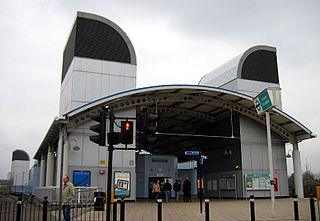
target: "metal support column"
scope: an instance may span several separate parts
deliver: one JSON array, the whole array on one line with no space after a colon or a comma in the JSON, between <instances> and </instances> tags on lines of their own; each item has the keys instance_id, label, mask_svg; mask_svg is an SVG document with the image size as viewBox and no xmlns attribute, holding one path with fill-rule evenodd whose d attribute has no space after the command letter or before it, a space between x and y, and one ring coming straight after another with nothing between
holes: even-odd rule
<instances>
[{"instance_id":1,"label":"metal support column","mask_svg":"<svg viewBox=\"0 0 320 221\"><path fill-rule=\"evenodd\" d=\"M298 143L297 142L293 144L293 154L294 172L294 179L295 189L295 193L298 197L299 198L304 198L303 185L302 177L301 162L300 152L298 147Z\"/></svg>"},{"instance_id":2,"label":"metal support column","mask_svg":"<svg viewBox=\"0 0 320 221\"><path fill-rule=\"evenodd\" d=\"M271 188L270 186L271 201L272 213L272 217L276 217L275 203L274 186L273 167L273 161L272 152L271 133L270 118L270 114L267 110L266 115L266 119L267 135L268 153L269 170L270 176L270 180Z\"/></svg>"},{"instance_id":3,"label":"metal support column","mask_svg":"<svg viewBox=\"0 0 320 221\"><path fill-rule=\"evenodd\" d=\"M59 182L60 182L61 166L62 158L62 154L63 138L63 132L60 128L59 135L58 147L57 154L57 161L56 168L57 166L56 170L57 172L56 179L56 186L60 186Z\"/></svg>"},{"instance_id":4,"label":"metal support column","mask_svg":"<svg viewBox=\"0 0 320 221\"><path fill-rule=\"evenodd\" d=\"M51 147L49 145L48 149L47 160L46 177L46 186L53 186L54 170L54 154Z\"/></svg>"},{"instance_id":5,"label":"metal support column","mask_svg":"<svg viewBox=\"0 0 320 221\"><path fill-rule=\"evenodd\" d=\"M68 158L69 152L69 137L68 133L65 133L65 137L64 139L65 141L64 146L63 161L63 176L66 175L68 175L68 162L69 156Z\"/></svg>"},{"instance_id":6,"label":"metal support column","mask_svg":"<svg viewBox=\"0 0 320 221\"><path fill-rule=\"evenodd\" d=\"M40 181L39 186L41 187L45 186L46 176L46 158L44 154L41 155L40 168Z\"/></svg>"}]
</instances>

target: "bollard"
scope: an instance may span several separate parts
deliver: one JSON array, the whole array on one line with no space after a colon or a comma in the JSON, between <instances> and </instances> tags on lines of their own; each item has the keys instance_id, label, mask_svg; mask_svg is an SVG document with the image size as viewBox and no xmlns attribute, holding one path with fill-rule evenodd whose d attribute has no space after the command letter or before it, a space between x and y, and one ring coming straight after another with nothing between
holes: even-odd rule
<instances>
[{"instance_id":1,"label":"bollard","mask_svg":"<svg viewBox=\"0 0 320 221\"><path fill-rule=\"evenodd\" d=\"M114 199L113 206L113 221L117 221L117 199Z\"/></svg>"},{"instance_id":2,"label":"bollard","mask_svg":"<svg viewBox=\"0 0 320 221\"><path fill-rule=\"evenodd\" d=\"M22 197L19 197L17 203L17 212L16 221L20 221L21 217L21 213L22 203Z\"/></svg>"},{"instance_id":3,"label":"bollard","mask_svg":"<svg viewBox=\"0 0 320 221\"><path fill-rule=\"evenodd\" d=\"M205 199L205 221L209 221L209 199Z\"/></svg>"},{"instance_id":4,"label":"bollard","mask_svg":"<svg viewBox=\"0 0 320 221\"><path fill-rule=\"evenodd\" d=\"M43 206L43 221L47 221L47 213L48 203L48 199L47 201L48 197L46 196L44 197Z\"/></svg>"},{"instance_id":5,"label":"bollard","mask_svg":"<svg viewBox=\"0 0 320 221\"><path fill-rule=\"evenodd\" d=\"M157 199L158 207L158 221L162 221L162 199Z\"/></svg>"},{"instance_id":6,"label":"bollard","mask_svg":"<svg viewBox=\"0 0 320 221\"><path fill-rule=\"evenodd\" d=\"M121 201L120 214L120 221L125 221L125 204L124 197L121 197Z\"/></svg>"},{"instance_id":7,"label":"bollard","mask_svg":"<svg viewBox=\"0 0 320 221\"><path fill-rule=\"evenodd\" d=\"M255 221L255 215L254 200L254 195L250 195L250 205L251 217L251 221Z\"/></svg>"},{"instance_id":8,"label":"bollard","mask_svg":"<svg viewBox=\"0 0 320 221\"><path fill-rule=\"evenodd\" d=\"M310 194L310 207L311 219L312 221L316 221L315 211L315 207L314 202L313 194Z\"/></svg>"},{"instance_id":9,"label":"bollard","mask_svg":"<svg viewBox=\"0 0 320 221\"><path fill-rule=\"evenodd\" d=\"M298 206L298 202L297 195L294 195L293 199L294 207L294 216L295 220L299 220L299 215Z\"/></svg>"}]
</instances>

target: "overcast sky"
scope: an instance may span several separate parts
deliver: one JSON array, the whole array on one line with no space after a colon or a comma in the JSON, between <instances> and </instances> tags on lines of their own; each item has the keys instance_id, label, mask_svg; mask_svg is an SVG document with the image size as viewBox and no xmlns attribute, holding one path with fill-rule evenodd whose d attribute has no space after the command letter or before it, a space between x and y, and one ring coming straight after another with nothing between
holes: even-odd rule
<instances>
[{"instance_id":1,"label":"overcast sky","mask_svg":"<svg viewBox=\"0 0 320 221\"><path fill-rule=\"evenodd\" d=\"M269 45L277 48L278 64L283 106L284 111L305 125L315 134L319 134L320 124L320 91L319 87L320 79L319 69L320 61L320 1L266 0L226 0L222 1L210 0L160 0L119 0L89 1L77 0L71 1L51 0L0 0L0 90L2 98L0 109L0 178L6 178L11 166L12 152L16 149L24 149L33 157L58 111L63 50L77 12L81 11L93 13L108 18L120 26L127 34L131 40L135 49L138 63L137 74L137 87L166 84L197 84L202 76L255 45ZM318 138L300 142L302 164L304 170L306 161L314 172L320 172L320 143ZM292 169L292 161L288 160L288 167ZM287 149L293 148L288 144Z\"/></svg>"}]
</instances>

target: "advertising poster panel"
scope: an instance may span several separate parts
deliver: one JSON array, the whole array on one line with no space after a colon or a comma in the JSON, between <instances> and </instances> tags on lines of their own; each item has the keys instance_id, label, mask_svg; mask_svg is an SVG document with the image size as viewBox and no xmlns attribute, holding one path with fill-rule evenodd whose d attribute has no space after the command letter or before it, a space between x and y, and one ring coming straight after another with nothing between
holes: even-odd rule
<instances>
[{"instance_id":1,"label":"advertising poster panel","mask_svg":"<svg viewBox=\"0 0 320 221\"><path fill-rule=\"evenodd\" d=\"M114 188L114 192L115 196L119 196L130 197L130 172L115 172L115 176L114 181L115 181Z\"/></svg>"}]
</instances>

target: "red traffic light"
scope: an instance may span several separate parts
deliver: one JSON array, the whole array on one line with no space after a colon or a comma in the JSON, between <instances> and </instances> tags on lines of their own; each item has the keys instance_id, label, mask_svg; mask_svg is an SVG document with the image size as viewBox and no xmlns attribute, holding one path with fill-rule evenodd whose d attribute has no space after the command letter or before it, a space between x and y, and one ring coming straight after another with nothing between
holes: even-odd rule
<instances>
[{"instance_id":1,"label":"red traffic light","mask_svg":"<svg viewBox=\"0 0 320 221\"><path fill-rule=\"evenodd\" d=\"M132 144L133 142L133 121L121 121L121 143L124 144Z\"/></svg>"},{"instance_id":2,"label":"red traffic light","mask_svg":"<svg viewBox=\"0 0 320 221\"><path fill-rule=\"evenodd\" d=\"M131 126L129 122L126 122L125 125L125 129L126 131L130 131Z\"/></svg>"}]
</instances>

